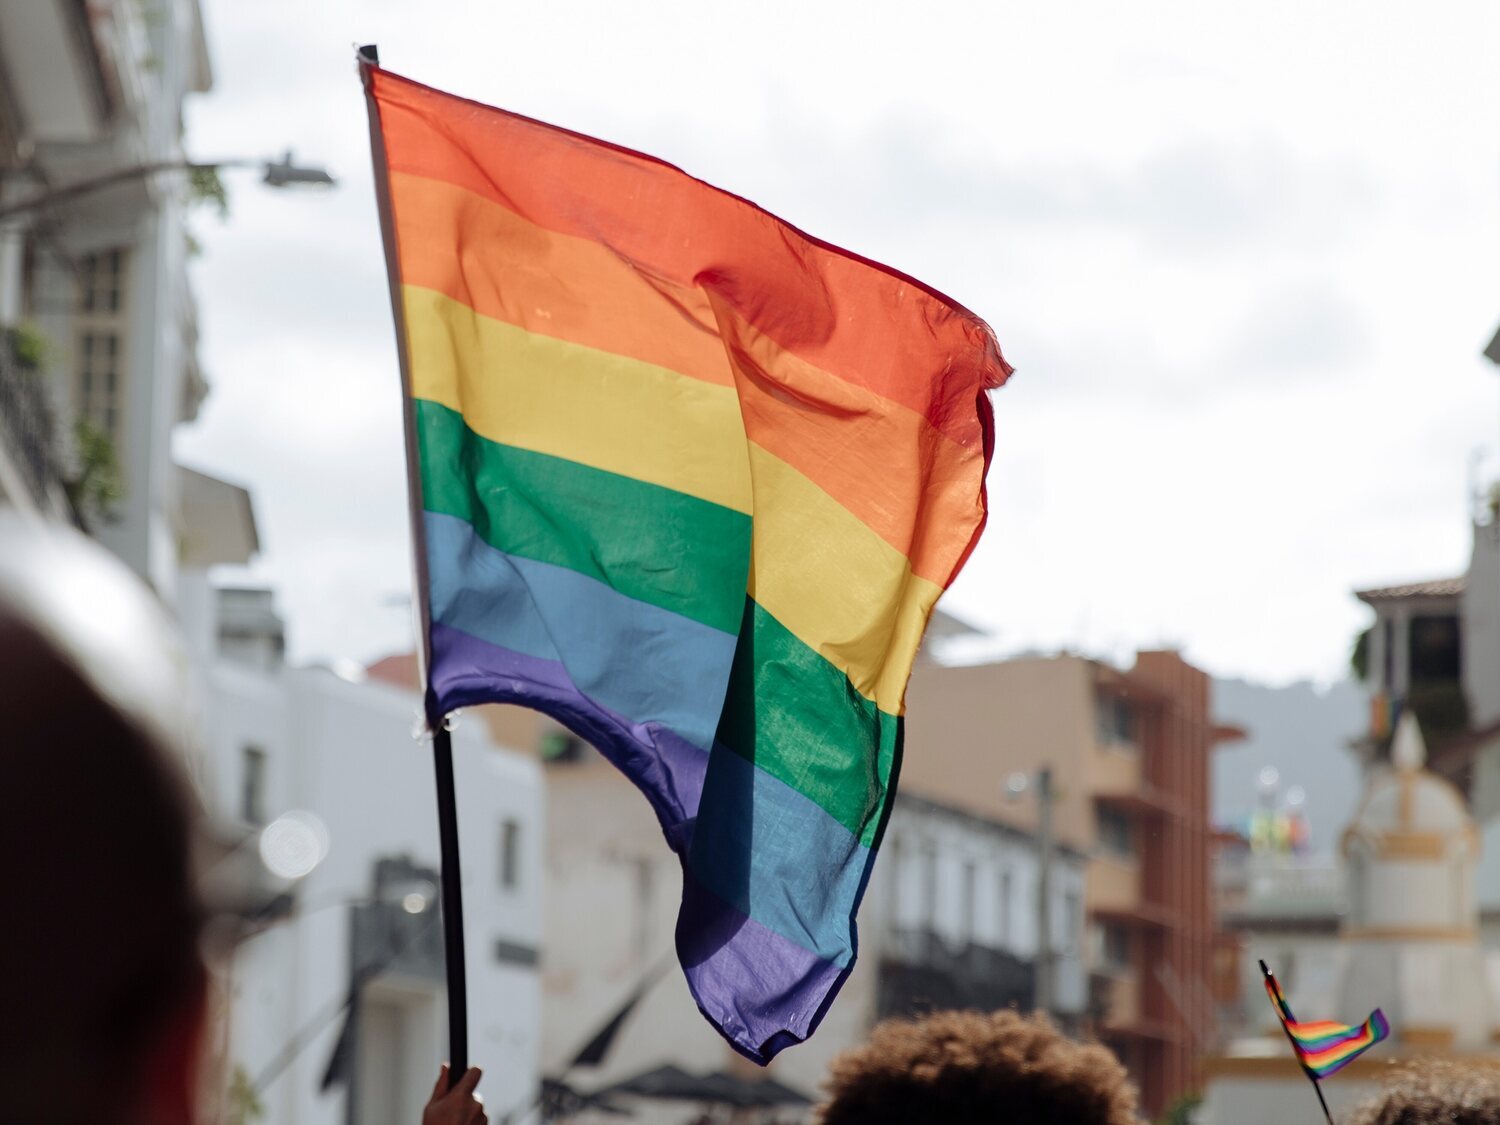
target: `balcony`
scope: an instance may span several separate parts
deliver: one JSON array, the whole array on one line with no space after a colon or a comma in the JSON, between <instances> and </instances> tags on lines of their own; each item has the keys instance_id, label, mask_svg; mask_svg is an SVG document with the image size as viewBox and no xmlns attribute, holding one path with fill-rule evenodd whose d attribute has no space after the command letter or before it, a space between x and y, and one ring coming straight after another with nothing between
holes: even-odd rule
<instances>
[{"instance_id":1,"label":"balcony","mask_svg":"<svg viewBox=\"0 0 1500 1125\"><path fill-rule=\"evenodd\" d=\"M54 429L40 372L17 358L13 340L0 338L0 496L24 508L33 508L49 515L62 516L67 512L65 487L54 457L55 444Z\"/></svg>"},{"instance_id":2,"label":"balcony","mask_svg":"<svg viewBox=\"0 0 1500 1125\"><path fill-rule=\"evenodd\" d=\"M1096 995L1100 1010L1100 1023L1108 1028L1133 1027L1141 1021L1140 983L1133 975L1108 973L1096 977Z\"/></svg>"},{"instance_id":3,"label":"balcony","mask_svg":"<svg viewBox=\"0 0 1500 1125\"><path fill-rule=\"evenodd\" d=\"M1175 912L1164 905L1151 901L1145 893L1140 860L1104 853L1091 860L1087 871L1086 908L1091 918L1136 926L1170 927L1174 922Z\"/></svg>"},{"instance_id":4,"label":"balcony","mask_svg":"<svg viewBox=\"0 0 1500 1125\"><path fill-rule=\"evenodd\" d=\"M375 865L374 894L368 899L351 904L350 931L352 968L357 980L364 981L384 972L436 982L445 981L442 918L436 899L438 881L437 872L415 864L408 855L380 858ZM412 913L404 900L413 890L422 898L422 908Z\"/></svg>"},{"instance_id":5,"label":"balcony","mask_svg":"<svg viewBox=\"0 0 1500 1125\"><path fill-rule=\"evenodd\" d=\"M1250 854L1243 856L1221 855L1213 870L1218 914L1229 925L1246 925L1274 920L1289 923L1336 925L1347 910L1347 895L1342 868L1335 862L1324 860L1306 860L1291 856Z\"/></svg>"},{"instance_id":6,"label":"balcony","mask_svg":"<svg viewBox=\"0 0 1500 1125\"><path fill-rule=\"evenodd\" d=\"M1035 1001L1034 965L1007 952L972 943L954 945L928 929L893 929L879 964L878 1017L905 1015L931 1008L977 1008L988 1010L1010 1007L1028 1009Z\"/></svg>"},{"instance_id":7,"label":"balcony","mask_svg":"<svg viewBox=\"0 0 1500 1125\"><path fill-rule=\"evenodd\" d=\"M1169 798L1152 784L1143 767L1142 753L1135 744L1116 741L1096 744L1089 757L1089 784L1098 803L1136 816L1171 813L1176 807Z\"/></svg>"},{"instance_id":8,"label":"balcony","mask_svg":"<svg viewBox=\"0 0 1500 1125\"><path fill-rule=\"evenodd\" d=\"M1141 756L1135 745L1125 743L1111 743L1094 746L1090 759L1090 779L1092 787L1096 794L1119 794L1132 793L1140 788L1142 781Z\"/></svg>"},{"instance_id":9,"label":"balcony","mask_svg":"<svg viewBox=\"0 0 1500 1125\"><path fill-rule=\"evenodd\" d=\"M1142 895L1141 866L1138 860L1114 855L1099 855L1089 863L1086 880L1086 906L1090 914L1132 912L1140 903Z\"/></svg>"}]
</instances>

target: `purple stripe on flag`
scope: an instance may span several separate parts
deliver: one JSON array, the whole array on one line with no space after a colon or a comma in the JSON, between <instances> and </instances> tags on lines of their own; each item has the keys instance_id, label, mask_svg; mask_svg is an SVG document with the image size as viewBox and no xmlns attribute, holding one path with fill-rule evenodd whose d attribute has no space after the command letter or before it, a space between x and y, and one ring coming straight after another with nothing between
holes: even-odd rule
<instances>
[{"instance_id":1,"label":"purple stripe on flag","mask_svg":"<svg viewBox=\"0 0 1500 1125\"><path fill-rule=\"evenodd\" d=\"M541 710L596 746L641 789L656 811L669 844L680 854L684 849L699 807L709 754L657 723L637 724L591 700L576 688L560 662L524 655L478 639L462 631L434 622L431 627L432 666L428 675L435 698L429 710L436 714L485 703L513 703Z\"/></svg>"},{"instance_id":2,"label":"purple stripe on flag","mask_svg":"<svg viewBox=\"0 0 1500 1125\"><path fill-rule=\"evenodd\" d=\"M814 1031L851 970L837 966L763 926L703 887L685 866L682 904L676 932L677 950L693 996L708 1019L736 1050L763 1066L783 1049L804 1041Z\"/></svg>"}]
</instances>

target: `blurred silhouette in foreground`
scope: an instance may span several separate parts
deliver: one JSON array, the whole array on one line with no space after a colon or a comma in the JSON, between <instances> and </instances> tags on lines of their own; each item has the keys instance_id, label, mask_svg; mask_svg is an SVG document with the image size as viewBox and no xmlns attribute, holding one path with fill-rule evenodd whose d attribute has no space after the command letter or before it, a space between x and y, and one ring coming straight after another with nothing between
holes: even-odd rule
<instances>
[{"instance_id":1,"label":"blurred silhouette in foreground","mask_svg":"<svg viewBox=\"0 0 1500 1125\"><path fill-rule=\"evenodd\" d=\"M223 856L207 831L189 774L194 767L197 726L186 657L160 603L135 575L95 543L65 528L39 526L0 510L0 855L7 856L7 922L0 930L0 1121L34 1125L190 1125L207 1119L199 1081L210 1011L204 937L216 912L210 867ZM486 1120L473 1091L480 1075L471 1069L451 1092L435 1094L424 1115L425 1125L478 1125Z\"/></svg>"},{"instance_id":2,"label":"blurred silhouette in foreground","mask_svg":"<svg viewBox=\"0 0 1500 1125\"><path fill-rule=\"evenodd\" d=\"M1106 1047L1075 1042L1060 1034L1042 1014L1026 1018L1010 1010L991 1013L942 1011L914 1020L888 1020L876 1026L867 1043L834 1059L826 1085L830 1096L814 1117L822 1125L881 1125L933 1120L955 1125L1003 1120L1014 1125L1136 1125L1136 1096L1122 1065Z\"/></svg>"},{"instance_id":3,"label":"blurred silhouette in foreground","mask_svg":"<svg viewBox=\"0 0 1500 1125\"><path fill-rule=\"evenodd\" d=\"M1500 1070L1495 1065L1442 1059L1424 1059L1401 1068L1386 1083L1382 1093L1356 1107L1345 1120L1346 1125L1500 1125Z\"/></svg>"},{"instance_id":4,"label":"blurred silhouette in foreground","mask_svg":"<svg viewBox=\"0 0 1500 1125\"><path fill-rule=\"evenodd\" d=\"M185 666L165 615L136 577L94 543L61 528L40 529L7 515L0 523L0 853L8 857L7 888L11 919L0 930L0 1119L45 1125L109 1120L174 1125L196 1121L198 1063L205 1022L206 976L198 946L204 918L192 872L193 802L186 778Z\"/></svg>"}]
</instances>

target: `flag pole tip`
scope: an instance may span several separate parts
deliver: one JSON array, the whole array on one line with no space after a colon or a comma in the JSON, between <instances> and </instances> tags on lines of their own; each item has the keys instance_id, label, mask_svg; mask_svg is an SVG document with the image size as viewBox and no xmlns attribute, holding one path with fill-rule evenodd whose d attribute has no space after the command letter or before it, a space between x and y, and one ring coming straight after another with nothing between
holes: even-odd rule
<instances>
[{"instance_id":1,"label":"flag pole tip","mask_svg":"<svg viewBox=\"0 0 1500 1125\"><path fill-rule=\"evenodd\" d=\"M357 47L357 55L360 59L373 65L379 65L378 45L374 44L365 44Z\"/></svg>"}]
</instances>

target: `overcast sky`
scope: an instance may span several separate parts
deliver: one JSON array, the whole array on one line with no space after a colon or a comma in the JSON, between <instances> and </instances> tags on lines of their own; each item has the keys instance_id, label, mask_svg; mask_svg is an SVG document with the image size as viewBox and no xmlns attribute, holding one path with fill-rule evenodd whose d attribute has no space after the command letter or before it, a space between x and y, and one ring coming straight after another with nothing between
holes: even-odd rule
<instances>
[{"instance_id":1,"label":"overcast sky","mask_svg":"<svg viewBox=\"0 0 1500 1125\"><path fill-rule=\"evenodd\" d=\"M1071 647L1122 658L1135 646L1175 645L1212 672L1271 682L1339 677L1364 614L1351 588L1463 571L1468 555L1467 474L1476 449L1500 471L1500 374L1479 356L1500 318L1500 5L1377 3L957 3L575 2L458 4L426 0L204 0L217 83L189 112L189 149L201 159L294 149L340 174L336 193L296 196L233 178L230 221L193 220L206 252L194 268L212 393L197 423L178 431L179 459L253 488L264 549L250 576L276 586L297 659L368 658L409 646L409 568L397 367L371 182L365 109L351 57L355 42L378 41L383 64L413 78L658 155L825 238L914 274L987 317L1018 374L998 395L989 531L944 606L994 634L1001 650Z\"/></svg>"}]
</instances>

